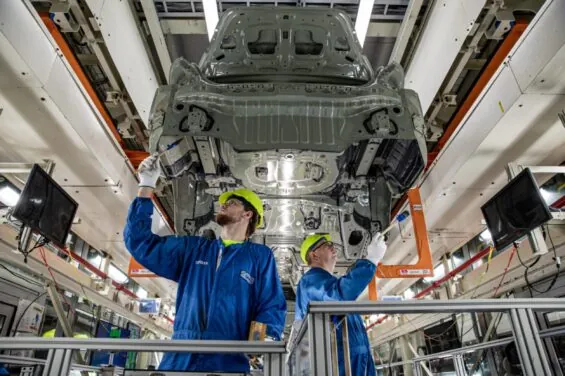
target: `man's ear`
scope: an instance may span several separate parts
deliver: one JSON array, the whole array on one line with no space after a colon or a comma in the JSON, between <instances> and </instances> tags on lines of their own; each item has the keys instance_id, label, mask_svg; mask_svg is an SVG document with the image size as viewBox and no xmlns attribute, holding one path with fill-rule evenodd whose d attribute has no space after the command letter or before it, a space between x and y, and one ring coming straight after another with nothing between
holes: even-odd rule
<instances>
[{"instance_id":1,"label":"man's ear","mask_svg":"<svg viewBox=\"0 0 565 376\"><path fill-rule=\"evenodd\" d=\"M319 260L318 259L318 254L317 256L316 251L311 251L309 254L309 258L310 262L315 261Z\"/></svg>"},{"instance_id":2,"label":"man's ear","mask_svg":"<svg viewBox=\"0 0 565 376\"><path fill-rule=\"evenodd\" d=\"M243 216L251 221L252 218L254 214L252 211L244 211L243 214Z\"/></svg>"}]
</instances>

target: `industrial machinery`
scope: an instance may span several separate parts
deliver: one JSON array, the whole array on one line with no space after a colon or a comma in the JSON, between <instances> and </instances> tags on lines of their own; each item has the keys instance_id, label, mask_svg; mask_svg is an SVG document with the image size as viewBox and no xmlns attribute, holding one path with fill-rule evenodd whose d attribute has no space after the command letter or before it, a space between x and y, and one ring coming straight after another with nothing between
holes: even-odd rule
<instances>
[{"instance_id":1,"label":"industrial machinery","mask_svg":"<svg viewBox=\"0 0 565 376\"><path fill-rule=\"evenodd\" d=\"M174 203L174 221L177 233L215 236L214 204L221 193L243 186L259 193L265 204L265 226L257 231L255 240L272 246L278 259L282 279L289 279L289 262L298 263L294 254L305 235L315 232L330 233L340 246L339 261L345 265L361 257L371 233L384 229L390 222L391 204L411 187L423 171L426 161L426 147L423 131L423 119L418 96L414 91L404 89L404 72L397 63L374 71L365 57L347 14L336 9L272 7L231 8L223 14L209 47L198 65L180 58L173 63L168 84L157 89L150 115L150 152L160 152L166 176L173 186Z\"/></svg>"}]
</instances>

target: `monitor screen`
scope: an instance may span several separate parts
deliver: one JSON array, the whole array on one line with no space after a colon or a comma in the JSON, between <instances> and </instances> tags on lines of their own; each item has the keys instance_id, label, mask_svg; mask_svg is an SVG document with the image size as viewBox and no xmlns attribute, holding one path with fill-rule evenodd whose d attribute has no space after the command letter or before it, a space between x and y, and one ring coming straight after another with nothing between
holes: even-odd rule
<instances>
[{"instance_id":1,"label":"monitor screen","mask_svg":"<svg viewBox=\"0 0 565 376\"><path fill-rule=\"evenodd\" d=\"M152 314L159 314L160 310L160 299L140 299L139 302L139 313Z\"/></svg>"},{"instance_id":2,"label":"monitor screen","mask_svg":"<svg viewBox=\"0 0 565 376\"><path fill-rule=\"evenodd\" d=\"M486 203L481 208L496 248L500 250L510 245L515 241L524 236L530 231L552 219L551 213L540 192L536 182L530 170L525 169L513 179L499 192Z\"/></svg>"},{"instance_id":3,"label":"monitor screen","mask_svg":"<svg viewBox=\"0 0 565 376\"><path fill-rule=\"evenodd\" d=\"M34 164L31 172L12 215L24 224L59 246L64 246L79 204L77 204L38 164Z\"/></svg>"}]
</instances>

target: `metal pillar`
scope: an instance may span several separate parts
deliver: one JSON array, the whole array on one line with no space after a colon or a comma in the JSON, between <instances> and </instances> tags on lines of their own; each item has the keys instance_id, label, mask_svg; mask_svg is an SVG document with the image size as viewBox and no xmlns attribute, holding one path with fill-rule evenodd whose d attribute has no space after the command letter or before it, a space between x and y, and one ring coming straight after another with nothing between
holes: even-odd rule
<instances>
[{"instance_id":1,"label":"metal pillar","mask_svg":"<svg viewBox=\"0 0 565 376\"><path fill-rule=\"evenodd\" d=\"M407 362L409 361L414 357L410 350L409 343L409 339L408 335L404 335L399 338L400 340L400 349L402 360ZM413 369L409 364L405 364L404 366L403 364L403 372L405 376L413 376Z\"/></svg>"},{"instance_id":2,"label":"metal pillar","mask_svg":"<svg viewBox=\"0 0 565 376\"><path fill-rule=\"evenodd\" d=\"M269 354L264 354L264 376L277 376L285 374L285 367L284 354L276 353Z\"/></svg>"},{"instance_id":3,"label":"metal pillar","mask_svg":"<svg viewBox=\"0 0 565 376\"><path fill-rule=\"evenodd\" d=\"M455 355L454 355L452 359L453 359L455 370L457 376L467 376L467 372L462 354L457 354Z\"/></svg>"},{"instance_id":4,"label":"metal pillar","mask_svg":"<svg viewBox=\"0 0 565 376\"><path fill-rule=\"evenodd\" d=\"M43 373L43 376L57 376L68 375L70 371L71 367L72 354L72 350L68 349L51 349L48 353L47 359Z\"/></svg>"},{"instance_id":5,"label":"metal pillar","mask_svg":"<svg viewBox=\"0 0 565 376\"><path fill-rule=\"evenodd\" d=\"M344 372L345 376L352 376L351 369L351 357L349 345L348 325L347 320L347 316L344 316L343 321L342 328L343 326L342 333L342 342L344 358L344 368L345 368ZM337 372L339 375L339 364L338 366ZM337 353L337 348L336 351Z\"/></svg>"},{"instance_id":6,"label":"metal pillar","mask_svg":"<svg viewBox=\"0 0 565 376\"><path fill-rule=\"evenodd\" d=\"M552 374L548 360L540 338L537 326L532 310L530 309L519 308L510 310L509 314L517 348L523 369L524 376L549 376Z\"/></svg>"},{"instance_id":7,"label":"metal pillar","mask_svg":"<svg viewBox=\"0 0 565 376\"><path fill-rule=\"evenodd\" d=\"M561 368L558 356L556 352L555 346L551 338L545 338L540 334L544 343L547 354L554 376L564 376L564 373ZM544 313L540 312L536 312L535 315L539 330L542 332L545 330L549 329Z\"/></svg>"},{"instance_id":8,"label":"metal pillar","mask_svg":"<svg viewBox=\"0 0 565 376\"><path fill-rule=\"evenodd\" d=\"M74 334L70 323L66 315L57 290L55 285L50 282L47 286L47 291L52 302L53 306L58 318L58 324L60 324L63 330L65 336L69 338L73 338ZM79 352L77 352L74 354L76 362L80 364L84 364L84 360Z\"/></svg>"},{"instance_id":9,"label":"metal pillar","mask_svg":"<svg viewBox=\"0 0 565 376\"><path fill-rule=\"evenodd\" d=\"M421 375L422 374L421 370L425 371L426 375L430 376L434 376L430 370L426 365L425 362L414 362L414 365L418 366L414 368L418 369L418 374ZM408 342L408 345L413 355L414 356L410 358L414 360L414 357L418 357L419 355L415 348L414 348L410 342ZM416 374L414 371L414 376L416 376Z\"/></svg>"},{"instance_id":10,"label":"metal pillar","mask_svg":"<svg viewBox=\"0 0 565 376\"><path fill-rule=\"evenodd\" d=\"M420 363L421 362L414 362L412 365L412 371L414 376L423 376L422 373L422 369Z\"/></svg>"},{"instance_id":11,"label":"metal pillar","mask_svg":"<svg viewBox=\"0 0 565 376\"><path fill-rule=\"evenodd\" d=\"M63 329L63 331L66 337L73 338L73 333L71 325L66 316L64 310L63 306L59 298L59 296L55 286L53 283L48 283L47 288L48 293L51 300L59 321Z\"/></svg>"},{"instance_id":12,"label":"metal pillar","mask_svg":"<svg viewBox=\"0 0 565 376\"><path fill-rule=\"evenodd\" d=\"M333 374L338 375L339 373L338 355L337 350L337 326L335 325L331 325L331 337L330 341L332 354L332 370Z\"/></svg>"},{"instance_id":13,"label":"metal pillar","mask_svg":"<svg viewBox=\"0 0 565 376\"><path fill-rule=\"evenodd\" d=\"M333 376L332 367L331 345L330 324L330 315L322 313L320 314L310 314L308 317L308 321L310 350L310 366L312 375L321 376Z\"/></svg>"}]
</instances>

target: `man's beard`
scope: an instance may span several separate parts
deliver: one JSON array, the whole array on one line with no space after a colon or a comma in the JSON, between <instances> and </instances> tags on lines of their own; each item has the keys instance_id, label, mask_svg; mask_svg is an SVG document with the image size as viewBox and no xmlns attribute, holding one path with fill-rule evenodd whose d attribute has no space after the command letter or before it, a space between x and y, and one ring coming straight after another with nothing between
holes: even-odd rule
<instances>
[{"instance_id":1,"label":"man's beard","mask_svg":"<svg viewBox=\"0 0 565 376\"><path fill-rule=\"evenodd\" d=\"M236 222L234 218L226 214L222 213L218 213L216 216L216 223L217 221L218 225L223 226L234 223Z\"/></svg>"}]
</instances>

